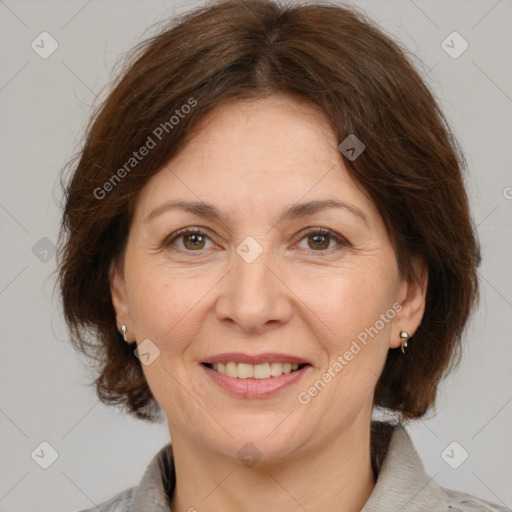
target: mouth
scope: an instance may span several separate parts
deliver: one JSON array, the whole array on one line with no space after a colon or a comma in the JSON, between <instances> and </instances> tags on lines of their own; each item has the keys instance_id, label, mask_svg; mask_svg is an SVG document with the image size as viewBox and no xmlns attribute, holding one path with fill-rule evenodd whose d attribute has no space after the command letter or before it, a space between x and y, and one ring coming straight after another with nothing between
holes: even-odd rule
<instances>
[{"instance_id":1,"label":"mouth","mask_svg":"<svg viewBox=\"0 0 512 512\"><path fill-rule=\"evenodd\" d=\"M261 354L253 356L241 353L219 355L202 362L201 366L213 383L222 389L239 398L264 398L277 393L297 383L313 366L303 359L294 356L283 354Z\"/></svg>"},{"instance_id":2,"label":"mouth","mask_svg":"<svg viewBox=\"0 0 512 512\"><path fill-rule=\"evenodd\" d=\"M289 374L301 370L310 364L305 363L301 364L296 364L280 362L265 362L258 364L251 364L233 361L225 363L221 362L217 363L201 363L205 366L214 371L232 378L245 379L257 379L261 380L275 378L279 377L284 374Z\"/></svg>"}]
</instances>

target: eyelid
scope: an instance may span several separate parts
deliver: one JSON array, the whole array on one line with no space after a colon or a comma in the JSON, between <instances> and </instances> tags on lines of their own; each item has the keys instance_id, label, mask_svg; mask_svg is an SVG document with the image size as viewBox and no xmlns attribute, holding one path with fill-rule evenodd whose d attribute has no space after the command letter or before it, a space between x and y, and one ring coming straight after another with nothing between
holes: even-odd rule
<instances>
[{"instance_id":1,"label":"eyelid","mask_svg":"<svg viewBox=\"0 0 512 512\"><path fill-rule=\"evenodd\" d=\"M328 249L321 250L307 249L305 250L315 253L326 255L338 250L343 247L352 247L352 244L343 236L331 229L318 226L311 226L304 229L297 235L297 239L294 245L300 242L308 236L315 234L328 236L338 244ZM174 241L186 235L193 234L198 234L207 238L212 244L216 245L212 238L209 229L197 226L188 226L172 233L164 240L163 245L165 247L172 246ZM205 252L205 249L200 249L196 251L184 249L176 246L176 250L188 253L196 253L200 255Z\"/></svg>"},{"instance_id":2,"label":"eyelid","mask_svg":"<svg viewBox=\"0 0 512 512\"><path fill-rule=\"evenodd\" d=\"M202 227L197 227L191 226L193 227L189 227L183 228L172 233L165 238L162 245L165 247L170 245L176 240L185 235L190 234L197 234L205 236L213 243L214 243L207 229ZM200 251L186 251L189 252L202 252Z\"/></svg>"},{"instance_id":3,"label":"eyelid","mask_svg":"<svg viewBox=\"0 0 512 512\"><path fill-rule=\"evenodd\" d=\"M351 247L352 245L346 238L331 229L317 226L319 227L312 227L306 228L299 233L297 242L299 242L307 236L313 234L328 235L337 242L339 246ZM197 234L205 236L213 243L214 243L207 228L191 226L193 227L189 227L183 228L173 233L166 238L163 243L164 246L168 246L181 237L188 234ZM329 252L337 247L334 247L330 249L317 251L311 250L313 252L324 253ZM204 251L183 251L191 253L196 252L200 253Z\"/></svg>"},{"instance_id":4,"label":"eyelid","mask_svg":"<svg viewBox=\"0 0 512 512\"><path fill-rule=\"evenodd\" d=\"M328 253L340 247L352 247L352 244L343 236L332 230L332 229L320 227L310 227L300 232L298 240L299 242L309 235L315 234L326 235L328 236L337 242L338 246L325 250L315 251L311 249L312 252L324 253Z\"/></svg>"}]
</instances>

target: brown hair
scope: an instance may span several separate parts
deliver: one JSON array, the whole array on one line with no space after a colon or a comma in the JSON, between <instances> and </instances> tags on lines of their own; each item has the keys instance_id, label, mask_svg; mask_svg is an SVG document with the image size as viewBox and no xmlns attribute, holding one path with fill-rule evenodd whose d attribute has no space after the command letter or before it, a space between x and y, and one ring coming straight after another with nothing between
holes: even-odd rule
<instances>
[{"instance_id":1,"label":"brown hair","mask_svg":"<svg viewBox=\"0 0 512 512\"><path fill-rule=\"evenodd\" d=\"M415 280L410 256L421 255L428 264L428 285L424 317L406 352L390 350L375 391L374 405L397 412L403 420L421 417L434 404L439 381L460 362L460 340L467 321L478 300L477 268L480 254L463 181L464 157L432 93L411 63L411 56L358 10L321 2L299 5L279 5L269 0L228 1L200 8L174 19L165 29L138 45L131 53L108 96L91 117L82 151L68 164L73 176L65 186L65 204L59 241L59 281L65 318L75 347L94 360L99 372L94 384L103 403L121 404L137 417L155 421L158 408L132 346L121 340L109 291L109 265L123 254L136 197L148 180L182 148L195 124L214 108L231 99L264 97L281 91L323 109L340 141L354 133L367 147L355 161L344 159L353 177L368 192L382 216L395 250L401 274ZM141 160L131 161L134 152L156 137L155 128L165 126L165 137ZM178 122L169 121L173 115L181 117Z\"/></svg>"}]
</instances>

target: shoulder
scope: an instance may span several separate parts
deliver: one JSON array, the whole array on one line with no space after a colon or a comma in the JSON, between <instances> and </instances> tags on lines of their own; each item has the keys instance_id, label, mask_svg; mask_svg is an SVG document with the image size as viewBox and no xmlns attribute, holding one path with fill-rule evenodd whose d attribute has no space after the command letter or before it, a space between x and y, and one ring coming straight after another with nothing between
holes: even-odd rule
<instances>
[{"instance_id":1,"label":"shoulder","mask_svg":"<svg viewBox=\"0 0 512 512\"><path fill-rule=\"evenodd\" d=\"M408 432L402 425L393 425L391 436L388 431L390 427L383 425L376 425L372 432L375 444L372 448L373 463L377 470L376 485L362 512L379 512L391 510L400 510L404 512L512 512L509 508L488 501L473 495L443 487L437 484L435 480L426 473L423 464ZM379 448L379 444L383 445L387 450Z\"/></svg>"},{"instance_id":2,"label":"shoulder","mask_svg":"<svg viewBox=\"0 0 512 512\"><path fill-rule=\"evenodd\" d=\"M81 512L97 512L99 509L103 512L128 512L131 510L131 506L134 490L135 492L135 487L133 487L121 492L116 495L110 499L89 509L78 511Z\"/></svg>"},{"instance_id":3,"label":"shoulder","mask_svg":"<svg viewBox=\"0 0 512 512\"><path fill-rule=\"evenodd\" d=\"M175 480L174 460L171 443L168 443L153 457L146 468L138 485L129 488L117 494L109 500L88 509L79 511L80 512L99 512L137 512L143 510L146 512L170 512L169 496L174 492Z\"/></svg>"},{"instance_id":4,"label":"shoulder","mask_svg":"<svg viewBox=\"0 0 512 512\"><path fill-rule=\"evenodd\" d=\"M511 512L510 508L496 504L470 494L442 487L440 488L446 496L446 503L450 511L451 512Z\"/></svg>"}]
</instances>

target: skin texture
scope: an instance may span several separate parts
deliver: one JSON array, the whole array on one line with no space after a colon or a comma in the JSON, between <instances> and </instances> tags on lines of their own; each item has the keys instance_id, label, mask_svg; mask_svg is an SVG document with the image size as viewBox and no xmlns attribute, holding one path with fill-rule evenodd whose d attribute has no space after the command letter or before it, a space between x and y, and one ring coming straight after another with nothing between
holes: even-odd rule
<instances>
[{"instance_id":1,"label":"skin texture","mask_svg":"<svg viewBox=\"0 0 512 512\"><path fill-rule=\"evenodd\" d=\"M413 334L421 320L425 305L426 271L423 264L413 262L421 279L411 284L400 277L395 255L381 217L370 199L349 175L339 151L337 137L321 110L281 94L259 100L237 100L217 108L197 127L185 148L149 181L139 195L125 253L111 268L111 289L118 325L128 325L128 341L149 339L160 349L160 356L144 369L150 388L167 417L177 468L177 486L173 496L173 511L254 510L329 510L360 511L375 486L371 467L369 438L374 388L389 349L400 347L400 329ZM297 384L265 399L236 398L214 384L200 363L208 357L225 352L280 352L305 358L312 365ZM402 307L306 406L298 401L298 393L308 390L366 328L371 326L396 303ZM339 199L363 211L368 223L348 210L329 208L301 218L276 222L283 209L297 203L326 199ZM170 200L210 202L226 215L223 221L202 218L180 210L170 210L145 222L151 210ZM250 235L264 250L250 265L235 250ZM253 467L243 465L236 454L247 442L256 446L262 457ZM347 243L303 233L308 228L326 228L346 239ZM185 227L198 228L206 235L198 241L186 235L173 240L172 234Z\"/></svg>"}]
</instances>

